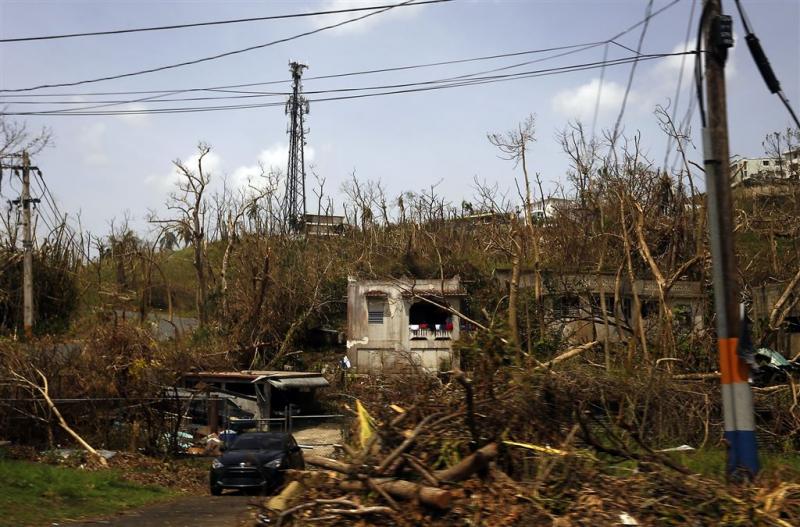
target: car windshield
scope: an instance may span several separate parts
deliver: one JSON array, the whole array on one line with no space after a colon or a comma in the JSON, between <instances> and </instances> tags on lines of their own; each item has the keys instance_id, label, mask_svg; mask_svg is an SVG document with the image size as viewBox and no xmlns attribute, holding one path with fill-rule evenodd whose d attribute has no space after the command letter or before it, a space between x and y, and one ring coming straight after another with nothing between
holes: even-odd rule
<instances>
[{"instance_id":1,"label":"car windshield","mask_svg":"<svg viewBox=\"0 0 800 527\"><path fill-rule=\"evenodd\" d=\"M283 438L280 436L262 435L245 435L236 439L230 447L230 450L278 450L282 448L283 442Z\"/></svg>"}]
</instances>

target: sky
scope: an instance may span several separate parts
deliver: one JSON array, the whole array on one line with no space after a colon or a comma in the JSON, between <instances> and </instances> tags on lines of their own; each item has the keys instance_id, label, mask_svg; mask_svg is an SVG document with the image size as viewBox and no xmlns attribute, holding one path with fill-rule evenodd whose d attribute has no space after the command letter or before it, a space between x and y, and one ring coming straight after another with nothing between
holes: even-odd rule
<instances>
[{"instance_id":1,"label":"sky","mask_svg":"<svg viewBox=\"0 0 800 527\"><path fill-rule=\"evenodd\" d=\"M473 197L476 177L514 195L520 168L500 157L485 135L513 128L529 114L536 115L536 142L529 152L529 170L540 173L546 194L558 192L570 164L555 138L569 123L579 118L590 132L599 92L596 134L615 125L632 65L626 64L599 69L457 88L349 100L312 102L309 113L306 158L342 213L340 187L350 176L381 181L390 196L432 187L455 204ZM646 0L537 0L515 1L459 0L447 3L397 8L342 27L222 59L149 74L77 86L34 91L27 94L67 94L48 97L10 97L0 91L0 107L10 112L66 106L20 104L35 101L131 100L142 95L87 96L89 92L170 90L284 80L258 89L281 92L290 90L289 61L307 63L306 77L469 58L606 40L645 17ZM285 109L279 104L272 107L183 114L104 116L40 116L6 117L26 123L30 129L51 128L54 142L34 159L62 209L95 234L108 233L110 220L129 216L134 227L145 232L148 211L165 214L164 204L176 181L173 159L192 161L200 140L214 148L206 161L216 189L225 178L231 186L244 185L260 163L285 170L288 145ZM352 13L154 32L0 44L0 90L96 78L190 60L276 40L365 14ZM0 38L94 31L306 12L383 4L379 0L265 1L74 1L0 0ZM733 15L736 41L727 68L731 153L749 157L761 155L764 135L790 126L789 116L777 97L767 91L744 45L744 30L730 0L723 7ZM643 150L660 167L667 143L652 112L657 104L674 107L680 119L694 95L691 73L692 57L675 57L638 63L622 123L626 134L641 133ZM800 2L796 0L742 0L788 98L800 111ZM555 52L388 73L303 81L307 91L428 81L508 66L532 59L551 58L502 73L602 61L605 47L601 46L558 58ZM692 47L701 0L682 0L651 20L642 44L642 53L668 53L685 50L690 13L695 7L689 40ZM694 158L700 159L699 119L696 111L691 122ZM618 43L635 49L642 32L641 26L620 38ZM139 102L113 109L137 109L188 104ZM608 59L632 55L620 46L609 45ZM17 186L2 185L2 200L16 197ZM236 104L235 100L187 103L197 105ZM675 98L682 65L685 69L677 102ZM267 97L258 101L283 102L283 97ZM200 92L201 97L225 95L218 92ZM655 0L654 11L669 1ZM314 181L308 177L310 203Z\"/></svg>"}]
</instances>

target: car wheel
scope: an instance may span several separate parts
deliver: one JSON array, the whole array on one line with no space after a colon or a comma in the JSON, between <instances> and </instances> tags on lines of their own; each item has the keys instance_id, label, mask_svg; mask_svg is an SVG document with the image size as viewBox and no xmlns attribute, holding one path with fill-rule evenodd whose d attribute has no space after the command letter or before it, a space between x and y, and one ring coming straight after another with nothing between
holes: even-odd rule
<instances>
[{"instance_id":1,"label":"car wheel","mask_svg":"<svg viewBox=\"0 0 800 527\"><path fill-rule=\"evenodd\" d=\"M220 496L222 493L223 488L217 485L211 484L210 487L210 491L211 495L216 496Z\"/></svg>"}]
</instances>

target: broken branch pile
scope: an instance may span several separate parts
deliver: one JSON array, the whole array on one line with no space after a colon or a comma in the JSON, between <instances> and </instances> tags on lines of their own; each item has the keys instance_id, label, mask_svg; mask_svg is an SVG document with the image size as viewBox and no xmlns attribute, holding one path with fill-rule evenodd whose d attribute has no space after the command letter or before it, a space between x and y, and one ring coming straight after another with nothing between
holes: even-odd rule
<instances>
[{"instance_id":1,"label":"broken branch pile","mask_svg":"<svg viewBox=\"0 0 800 527\"><path fill-rule=\"evenodd\" d=\"M606 392L607 414L596 416L602 397L589 389L609 389L613 382L561 377L557 371L503 379L504 392L475 383L456 372L449 384L421 376L363 381L352 388L357 401L354 411L357 443L342 445L338 459L307 455L307 470L287 472L290 483L277 497L260 504L257 525L292 525L541 525L563 527L575 525L795 525L800 517L800 486L771 480L733 488L716 479L695 475L676 458L652 449L638 433L630 408L620 408ZM641 382L655 386L653 378Z\"/></svg>"}]
</instances>

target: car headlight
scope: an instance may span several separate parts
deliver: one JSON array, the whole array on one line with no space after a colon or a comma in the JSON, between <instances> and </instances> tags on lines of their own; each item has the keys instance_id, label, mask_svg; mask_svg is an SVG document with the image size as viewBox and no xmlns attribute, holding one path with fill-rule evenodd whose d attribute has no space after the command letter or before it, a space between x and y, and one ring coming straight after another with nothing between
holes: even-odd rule
<instances>
[{"instance_id":1,"label":"car headlight","mask_svg":"<svg viewBox=\"0 0 800 527\"><path fill-rule=\"evenodd\" d=\"M212 465L212 469L219 469L223 467L224 466L222 462L218 459L214 459L212 462L211 467Z\"/></svg>"},{"instance_id":2,"label":"car headlight","mask_svg":"<svg viewBox=\"0 0 800 527\"><path fill-rule=\"evenodd\" d=\"M269 468L277 469L278 467L279 469L282 464L282 459L278 458L268 462L264 464L264 467Z\"/></svg>"}]
</instances>

